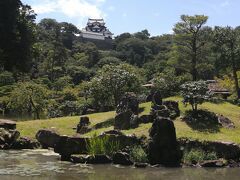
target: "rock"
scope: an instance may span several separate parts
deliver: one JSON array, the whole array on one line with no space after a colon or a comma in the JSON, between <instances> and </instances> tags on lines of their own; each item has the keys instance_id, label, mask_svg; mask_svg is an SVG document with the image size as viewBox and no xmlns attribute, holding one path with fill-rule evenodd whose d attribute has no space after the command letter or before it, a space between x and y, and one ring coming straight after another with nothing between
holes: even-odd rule
<instances>
[{"instance_id":1,"label":"rock","mask_svg":"<svg viewBox=\"0 0 240 180\"><path fill-rule=\"evenodd\" d=\"M10 149L11 145L19 138L20 134L20 132L15 130L10 130L9 128L9 130L2 128L0 128L0 149Z\"/></svg>"},{"instance_id":2,"label":"rock","mask_svg":"<svg viewBox=\"0 0 240 180\"><path fill-rule=\"evenodd\" d=\"M143 115L139 117L139 123L144 123L145 124L154 122L153 121L153 116L151 115Z\"/></svg>"},{"instance_id":3,"label":"rock","mask_svg":"<svg viewBox=\"0 0 240 180\"><path fill-rule=\"evenodd\" d=\"M209 160L205 161L201 163L200 164L201 167L216 167L214 168L219 167L224 167L226 165L224 161L222 160Z\"/></svg>"},{"instance_id":4,"label":"rock","mask_svg":"<svg viewBox=\"0 0 240 180\"><path fill-rule=\"evenodd\" d=\"M129 109L128 111L122 112L118 114L115 116L114 129L125 130L130 129L130 120L133 114Z\"/></svg>"},{"instance_id":5,"label":"rock","mask_svg":"<svg viewBox=\"0 0 240 180\"><path fill-rule=\"evenodd\" d=\"M86 155L71 155L70 157L70 161L73 163L81 163L82 164L87 163L87 160Z\"/></svg>"},{"instance_id":6,"label":"rock","mask_svg":"<svg viewBox=\"0 0 240 180\"><path fill-rule=\"evenodd\" d=\"M40 143L29 138L25 137L22 137L20 138L12 144L11 149L21 150L22 149L35 149L40 148L41 144L40 146Z\"/></svg>"},{"instance_id":7,"label":"rock","mask_svg":"<svg viewBox=\"0 0 240 180\"><path fill-rule=\"evenodd\" d=\"M112 162L111 158L109 156L105 155L101 154L103 155L99 154L101 155L91 155L87 157L87 163L90 164L108 164Z\"/></svg>"},{"instance_id":8,"label":"rock","mask_svg":"<svg viewBox=\"0 0 240 180\"><path fill-rule=\"evenodd\" d=\"M130 119L130 128L134 128L138 127L139 122L138 117L138 115L135 115L133 114Z\"/></svg>"},{"instance_id":9,"label":"rock","mask_svg":"<svg viewBox=\"0 0 240 180\"><path fill-rule=\"evenodd\" d=\"M89 117L85 117L87 116L83 117L80 117L80 121L78 125L77 126L77 133L82 134L84 134L90 132L92 130L89 126L90 124Z\"/></svg>"},{"instance_id":10,"label":"rock","mask_svg":"<svg viewBox=\"0 0 240 180\"><path fill-rule=\"evenodd\" d=\"M110 140L108 141L117 142L122 146L120 147L124 148L127 146L129 146L140 145L141 143L141 139L137 137L134 135L126 135L122 133L119 131L113 130L115 131L110 131L104 132L98 136L101 137L106 137Z\"/></svg>"},{"instance_id":11,"label":"rock","mask_svg":"<svg viewBox=\"0 0 240 180\"><path fill-rule=\"evenodd\" d=\"M57 143L58 143L60 139L60 135L53 130L43 129L42 129L38 131L36 135L36 139L39 141L43 148L50 148L48 147L54 148Z\"/></svg>"},{"instance_id":12,"label":"rock","mask_svg":"<svg viewBox=\"0 0 240 180\"><path fill-rule=\"evenodd\" d=\"M155 105L162 105L162 97L160 91L157 91L153 94L152 99L152 103Z\"/></svg>"},{"instance_id":13,"label":"rock","mask_svg":"<svg viewBox=\"0 0 240 180\"><path fill-rule=\"evenodd\" d=\"M106 155L101 154L99 155L71 155L70 160L71 162L76 163L80 163L95 164L108 164L112 162L111 158L110 157Z\"/></svg>"},{"instance_id":14,"label":"rock","mask_svg":"<svg viewBox=\"0 0 240 180\"><path fill-rule=\"evenodd\" d=\"M60 136L59 140L56 144L54 148L54 152L59 153L61 156L63 160L68 160L72 154L82 154L87 153L87 146L88 138L78 137L72 137L64 136Z\"/></svg>"},{"instance_id":15,"label":"rock","mask_svg":"<svg viewBox=\"0 0 240 180\"><path fill-rule=\"evenodd\" d=\"M16 128L16 122L11 120L0 119L0 128L8 129L15 130Z\"/></svg>"},{"instance_id":16,"label":"rock","mask_svg":"<svg viewBox=\"0 0 240 180\"><path fill-rule=\"evenodd\" d=\"M137 115L139 111L139 102L136 95L133 93L125 93L125 94L121 99L118 105L117 106L116 113L119 114L123 112L125 112L129 110L132 111L133 114Z\"/></svg>"},{"instance_id":17,"label":"rock","mask_svg":"<svg viewBox=\"0 0 240 180\"><path fill-rule=\"evenodd\" d=\"M173 123L170 119L161 117L157 117L154 121L149 134L151 138L148 144L148 156L150 164L154 165L155 164L161 164L167 166L177 166L180 164L181 154L180 149L177 142L175 128Z\"/></svg>"},{"instance_id":18,"label":"rock","mask_svg":"<svg viewBox=\"0 0 240 180\"><path fill-rule=\"evenodd\" d=\"M217 115L218 119L218 123L223 127L233 129L231 128L235 128L235 126L233 122L229 119L228 118L223 116L224 115Z\"/></svg>"},{"instance_id":19,"label":"rock","mask_svg":"<svg viewBox=\"0 0 240 180\"><path fill-rule=\"evenodd\" d=\"M128 154L124 152L118 152L114 154L113 157L113 162L114 164L127 165L133 165L133 163L130 159L130 158L129 154Z\"/></svg>"},{"instance_id":20,"label":"rock","mask_svg":"<svg viewBox=\"0 0 240 180\"><path fill-rule=\"evenodd\" d=\"M138 168L145 168L149 165L146 163L135 163L134 166Z\"/></svg>"},{"instance_id":21,"label":"rock","mask_svg":"<svg viewBox=\"0 0 240 180\"><path fill-rule=\"evenodd\" d=\"M170 113L170 117L171 119L175 119L175 118L180 116L180 112L179 105L177 101L163 101L163 106L164 104L167 108L168 110L169 108Z\"/></svg>"}]
</instances>

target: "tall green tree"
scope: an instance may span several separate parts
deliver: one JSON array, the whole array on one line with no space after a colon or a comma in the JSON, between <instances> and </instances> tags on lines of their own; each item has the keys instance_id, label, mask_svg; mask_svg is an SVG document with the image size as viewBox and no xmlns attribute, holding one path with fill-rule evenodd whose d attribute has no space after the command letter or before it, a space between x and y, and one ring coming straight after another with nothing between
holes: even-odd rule
<instances>
[{"instance_id":1,"label":"tall green tree","mask_svg":"<svg viewBox=\"0 0 240 180\"><path fill-rule=\"evenodd\" d=\"M32 54L32 45L34 41L35 23L34 23L36 15L30 6L22 4L21 0L1 0L0 3L0 61L0 65L3 69L11 71L16 68L19 71L29 71L31 66Z\"/></svg>"},{"instance_id":2,"label":"tall green tree","mask_svg":"<svg viewBox=\"0 0 240 180\"><path fill-rule=\"evenodd\" d=\"M192 76L193 80L196 81L197 79L197 64L199 63L200 57L202 50L206 44L207 40L205 31L204 30L204 26L206 23L208 19L208 17L203 15L187 16L189 15L182 15L181 17L181 21L176 24L173 30L174 30L175 34L175 42L179 52L183 55L184 55L185 60L190 62L190 69Z\"/></svg>"},{"instance_id":3,"label":"tall green tree","mask_svg":"<svg viewBox=\"0 0 240 180\"><path fill-rule=\"evenodd\" d=\"M240 30L239 28L223 27L215 27L215 39L216 49L220 57L218 59L222 64L224 60L225 68L230 67L231 69L234 81L236 93L237 93L237 96L240 100L240 90L237 72L240 68Z\"/></svg>"}]
</instances>

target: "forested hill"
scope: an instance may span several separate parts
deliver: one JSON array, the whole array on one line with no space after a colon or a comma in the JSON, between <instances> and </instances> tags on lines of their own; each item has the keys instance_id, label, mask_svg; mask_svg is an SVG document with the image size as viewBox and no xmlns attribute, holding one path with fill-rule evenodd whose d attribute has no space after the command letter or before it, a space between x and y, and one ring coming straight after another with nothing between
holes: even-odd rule
<instances>
[{"instance_id":1,"label":"forested hill","mask_svg":"<svg viewBox=\"0 0 240 180\"><path fill-rule=\"evenodd\" d=\"M164 97L178 94L180 85L187 81L218 79L222 87L229 89L232 95L229 99L235 100L240 98L239 82L240 74L240 27L209 27L205 25L209 17L202 15L189 16L183 14L173 28L174 33L161 35L153 37L145 30L131 34L127 33L120 34L113 39L113 50L99 50L96 45L90 42L83 43L79 41L77 35L80 31L75 25L65 22L58 22L53 19L43 19L37 24L35 20L36 15L30 6L22 4L20 0L1 0L0 5L0 113L4 116L30 117L39 119L41 117L57 117L71 115L79 115L91 111L106 111L114 109L120 98L125 92L134 92L141 98L147 97L148 91L141 86L151 81Z\"/></svg>"}]
</instances>

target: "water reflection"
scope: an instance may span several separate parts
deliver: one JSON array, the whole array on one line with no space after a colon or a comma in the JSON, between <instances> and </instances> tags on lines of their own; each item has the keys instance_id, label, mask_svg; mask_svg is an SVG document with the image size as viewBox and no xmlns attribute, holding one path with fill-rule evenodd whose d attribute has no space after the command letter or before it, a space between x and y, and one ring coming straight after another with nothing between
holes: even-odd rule
<instances>
[{"instance_id":1,"label":"water reflection","mask_svg":"<svg viewBox=\"0 0 240 180\"><path fill-rule=\"evenodd\" d=\"M125 167L109 165L96 165L74 164L67 162L63 162L59 161L59 156L51 151L45 150L26 150L22 151L0 151L0 180L10 180L14 179L19 180L30 180L49 179L53 180L56 179L61 180L76 179L99 180L114 180L118 179L125 180L140 180L165 179L172 180L170 179L187 180L213 180L220 179L218 180L229 179L234 180L240 179L240 173L239 169L235 169L225 168L218 169L188 168L155 168L137 169L133 167Z\"/></svg>"}]
</instances>

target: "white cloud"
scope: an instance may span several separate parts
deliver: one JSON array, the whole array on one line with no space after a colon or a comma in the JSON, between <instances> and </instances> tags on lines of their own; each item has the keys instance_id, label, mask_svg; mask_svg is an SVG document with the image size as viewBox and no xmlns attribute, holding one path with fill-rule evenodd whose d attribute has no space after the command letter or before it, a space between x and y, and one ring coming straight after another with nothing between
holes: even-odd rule
<instances>
[{"instance_id":1,"label":"white cloud","mask_svg":"<svg viewBox=\"0 0 240 180\"><path fill-rule=\"evenodd\" d=\"M50 0L43 0L35 4L31 5L37 14L41 14L52 13L52 12L57 13L61 13L71 18L84 18L91 17L98 18L105 17L105 13L100 9L100 6L106 1L104 0Z\"/></svg>"}]
</instances>

